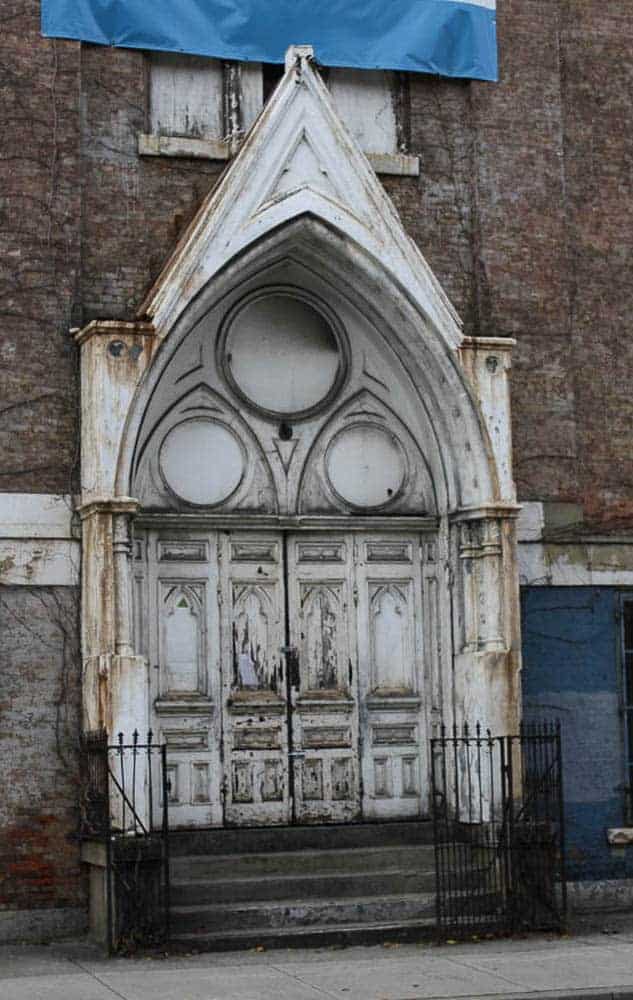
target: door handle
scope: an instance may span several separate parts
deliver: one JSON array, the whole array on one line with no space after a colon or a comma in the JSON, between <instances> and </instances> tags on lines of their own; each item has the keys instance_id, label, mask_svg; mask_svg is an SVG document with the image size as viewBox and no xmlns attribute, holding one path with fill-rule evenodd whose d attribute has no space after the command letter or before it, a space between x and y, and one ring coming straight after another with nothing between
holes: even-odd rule
<instances>
[{"instance_id":1,"label":"door handle","mask_svg":"<svg viewBox=\"0 0 633 1000\"><path fill-rule=\"evenodd\" d=\"M288 752L288 757L293 758L304 758L306 755L306 751L300 750L296 750Z\"/></svg>"},{"instance_id":2,"label":"door handle","mask_svg":"<svg viewBox=\"0 0 633 1000\"><path fill-rule=\"evenodd\" d=\"M285 655L290 686L298 688L300 684L299 657L298 651L295 646L283 646L280 651Z\"/></svg>"}]
</instances>

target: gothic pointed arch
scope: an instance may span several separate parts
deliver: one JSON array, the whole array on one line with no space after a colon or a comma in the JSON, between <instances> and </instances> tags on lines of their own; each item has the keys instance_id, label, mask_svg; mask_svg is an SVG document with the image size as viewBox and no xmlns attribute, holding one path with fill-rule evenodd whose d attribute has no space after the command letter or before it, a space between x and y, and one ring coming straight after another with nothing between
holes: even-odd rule
<instances>
[{"instance_id":1,"label":"gothic pointed arch","mask_svg":"<svg viewBox=\"0 0 633 1000\"><path fill-rule=\"evenodd\" d=\"M458 356L462 339L459 320L419 250L404 231L393 207L369 164L339 122L323 82L306 59L289 70L218 187L210 194L139 311L153 322L158 348L128 412L117 472L118 491L129 493L131 465L144 413L163 374L185 341L192 342L240 289L245 296L259 281L288 281L291 270L299 287L320 287L324 302L334 293L362 315L385 345L393 351L417 388L419 408L424 411L437 458L434 480L445 498L438 505L445 510L489 504L500 500L496 463L483 416ZM195 351L190 351L189 364L196 368Z\"/></svg>"},{"instance_id":2,"label":"gothic pointed arch","mask_svg":"<svg viewBox=\"0 0 633 1000\"><path fill-rule=\"evenodd\" d=\"M222 700L234 760L230 822L248 822L256 804L262 816L283 816L288 800L281 764L286 738L276 727L290 666L281 656L285 619L305 619L295 638L308 673L299 686L307 701L327 702L333 685L356 689L355 663L362 664L368 712L401 712L415 740L458 712L506 729L516 717L518 630L506 341L472 342L462 336L460 321L364 156L338 119L324 85L307 57L295 59L218 186L206 199L132 323L95 323L82 332L82 443L86 716L92 728L125 715L125 685L104 677L101 656L115 654L140 688L147 662L135 637L159 618L154 578L182 587L175 607L165 605L173 679L182 689L155 712L205 716ZM305 778L304 800L313 803L330 788L333 816L354 817L356 730L348 719L335 738L351 752ZM402 750L400 778L380 774L382 756L363 762L365 787L382 788L403 809L417 798L426 764ZM241 731L254 706L264 714L269 771L255 779L248 740L265 737ZM216 636L206 647L208 691L191 689L203 634ZM151 672L138 701L150 712ZM131 593L138 584L137 627L130 619ZM189 589L220 596L196 605ZM340 712L356 712L352 698Z\"/></svg>"}]
</instances>

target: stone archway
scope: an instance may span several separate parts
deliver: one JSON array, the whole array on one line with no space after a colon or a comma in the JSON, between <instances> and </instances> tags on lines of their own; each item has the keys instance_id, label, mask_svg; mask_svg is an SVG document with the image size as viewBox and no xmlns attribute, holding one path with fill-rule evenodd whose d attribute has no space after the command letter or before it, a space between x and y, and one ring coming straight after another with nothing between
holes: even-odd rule
<instances>
[{"instance_id":1,"label":"stone archway","mask_svg":"<svg viewBox=\"0 0 633 1000\"><path fill-rule=\"evenodd\" d=\"M156 553L161 540L155 516L178 530L195 522L207 532L256 530L272 543L299 545L299 531L328 524L345 547L355 549L350 531L362 544L417 546L411 588L424 612L424 718L414 756L423 770L423 744L435 726L469 716L498 731L513 730L518 716L518 624L513 521L516 509L511 473L508 387L509 341L463 339L457 318L422 257L410 241L371 169L339 124L321 82L305 58L293 65L217 190L209 198L141 310L151 322L93 323L77 336L82 348L82 456L84 707L86 728L104 725L112 732L147 727L156 702L147 648L133 635L133 589L138 586L139 547L152 531ZM267 398L252 399L253 386L230 370L223 350L229 318L272 288L294 289L297 301L319 303L323 318L343 329L337 351L347 353L342 377L336 368L321 398L301 400L286 412L304 428L292 451L284 441L282 412ZM235 484L216 494L197 495L161 464L161 448L169 450L177 468L178 436L194 427L234 441ZM335 453L343 468L364 434L381 441L403 476L383 503L361 503L345 478L332 472ZM373 580L380 615L402 600L403 560L397 572ZM197 591L180 579L183 621L199 616ZM305 140L322 157L318 175L301 173L307 160L295 154ZM394 709L394 702L375 711L403 713L399 727L420 723L419 707ZM368 596L359 638L369 634ZM410 798L422 803L422 782L411 786ZM433 537L424 534L424 518L433 520ZM389 782L374 769L368 783ZM168 614L180 607L170 592ZM372 764L387 758L373 752ZM220 821L211 808L208 822ZM360 586L348 573L348 586Z\"/></svg>"}]
</instances>

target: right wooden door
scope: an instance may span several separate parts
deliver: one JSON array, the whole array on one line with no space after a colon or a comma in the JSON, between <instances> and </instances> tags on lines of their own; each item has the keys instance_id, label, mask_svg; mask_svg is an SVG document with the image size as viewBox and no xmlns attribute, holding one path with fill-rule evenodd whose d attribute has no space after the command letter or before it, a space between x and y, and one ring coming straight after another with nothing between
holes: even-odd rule
<instances>
[{"instance_id":1,"label":"right wooden door","mask_svg":"<svg viewBox=\"0 0 633 1000\"><path fill-rule=\"evenodd\" d=\"M376 531L355 535L355 582L354 593L356 606L362 789L362 811L364 819L390 819L416 817L428 812L427 734L424 674L422 572L419 535Z\"/></svg>"}]
</instances>

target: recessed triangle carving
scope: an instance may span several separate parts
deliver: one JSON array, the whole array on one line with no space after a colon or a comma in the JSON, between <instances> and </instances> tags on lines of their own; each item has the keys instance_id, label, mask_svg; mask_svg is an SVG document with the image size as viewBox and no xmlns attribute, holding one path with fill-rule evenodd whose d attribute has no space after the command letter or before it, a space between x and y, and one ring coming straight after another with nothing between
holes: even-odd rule
<instances>
[{"instance_id":1,"label":"recessed triangle carving","mask_svg":"<svg viewBox=\"0 0 633 1000\"><path fill-rule=\"evenodd\" d=\"M338 197L338 191L330 178L327 170L314 145L308 136L305 130L301 130L265 198L264 203L283 196L302 187L308 187L330 197Z\"/></svg>"},{"instance_id":2,"label":"recessed triangle carving","mask_svg":"<svg viewBox=\"0 0 633 1000\"><path fill-rule=\"evenodd\" d=\"M297 440L288 440L274 439L275 448L278 454L285 472L288 473L288 470L297 445Z\"/></svg>"}]
</instances>

